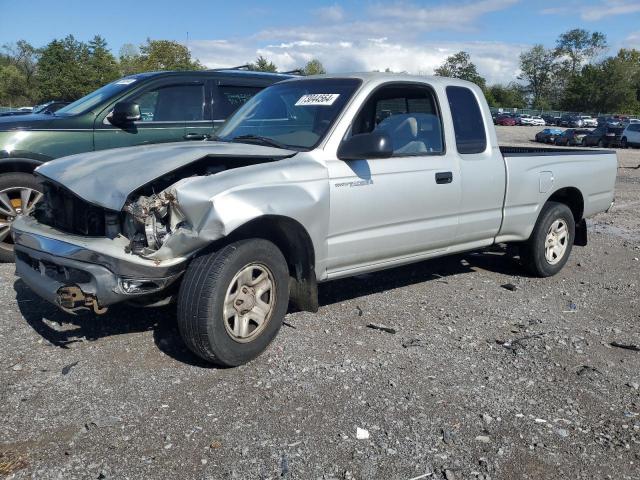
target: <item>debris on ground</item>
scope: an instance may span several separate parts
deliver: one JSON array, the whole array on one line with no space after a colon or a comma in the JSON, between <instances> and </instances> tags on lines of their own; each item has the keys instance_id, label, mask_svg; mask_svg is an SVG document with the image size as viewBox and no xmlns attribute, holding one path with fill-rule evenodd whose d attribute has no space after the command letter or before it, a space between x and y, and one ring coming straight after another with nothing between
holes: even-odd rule
<instances>
[{"instance_id":1,"label":"debris on ground","mask_svg":"<svg viewBox=\"0 0 640 480\"><path fill-rule=\"evenodd\" d=\"M361 317L363 316L363 311L361 307L360 306L356 306L357 312L358 312L358 316Z\"/></svg>"},{"instance_id":2,"label":"debris on ground","mask_svg":"<svg viewBox=\"0 0 640 480\"><path fill-rule=\"evenodd\" d=\"M586 365L581 365L577 371L577 376L582 376L589 373L594 373L601 374L601 372L596 368L592 366Z\"/></svg>"},{"instance_id":3,"label":"debris on ground","mask_svg":"<svg viewBox=\"0 0 640 480\"><path fill-rule=\"evenodd\" d=\"M10 450L4 451L0 450L0 475L4 476L8 476L13 474L18 471L26 468L28 464L25 457L15 452Z\"/></svg>"},{"instance_id":4,"label":"debris on ground","mask_svg":"<svg viewBox=\"0 0 640 480\"><path fill-rule=\"evenodd\" d=\"M423 340L418 338L410 338L412 339L407 339L402 342L402 348L420 347L424 347L427 345L425 345Z\"/></svg>"},{"instance_id":5,"label":"debris on ground","mask_svg":"<svg viewBox=\"0 0 640 480\"><path fill-rule=\"evenodd\" d=\"M212 441L209 447L211 448L209 449L218 449L222 447L222 443L218 440L213 440L215 441Z\"/></svg>"},{"instance_id":6,"label":"debris on ground","mask_svg":"<svg viewBox=\"0 0 640 480\"><path fill-rule=\"evenodd\" d=\"M73 367L75 367L79 362L77 361L63 367L62 371L62 375L66 375L69 374Z\"/></svg>"},{"instance_id":7,"label":"debris on ground","mask_svg":"<svg viewBox=\"0 0 640 480\"><path fill-rule=\"evenodd\" d=\"M508 341L500 340L496 340L496 342L503 347L510 350L515 354L520 349L526 349L527 341L540 338L545 334L543 333L538 333L521 337Z\"/></svg>"},{"instance_id":8,"label":"debris on ground","mask_svg":"<svg viewBox=\"0 0 640 480\"><path fill-rule=\"evenodd\" d=\"M514 291L518 290L518 288L515 284L511 283L501 285L502 289L503 288L510 291Z\"/></svg>"},{"instance_id":9,"label":"debris on ground","mask_svg":"<svg viewBox=\"0 0 640 480\"><path fill-rule=\"evenodd\" d=\"M570 302L568 306L568 310L564 310L563 313L576 313L578 308L576 304L574 302Z\"/></svg>"},{"instance_id":10,"label":"debris on ground","mask_svg":"<svg viewBox=\"0 0 640 480\"><path fill-rule=\"evenodd\" d=\"M394 334L397 332L395 328L385 326L385 325L369 323L367 326L367 328L383 331L387 333Z\"/></svg>"},{"instance_id":11,"label":"debris on ground","mask_svg":"<svg viewBox=\"0 0 640 480\"><path fill-rule=\"evenodd\" d=\"M615 341L609 343L611 346L623 349L640 352L640 346L639 346L635 344L627 344Z\"/></svg>"},{"instance_id":12,"label":"debris on ground","mask_svg":"<svg viewBox=\"0 0 640 480\"><path fill-rule=\"evenodd\" d=\"M366 440L370 438L370 435L368 430L357 427L356 432L356 438L359 440Z\"/></svg>"}]
</instances>

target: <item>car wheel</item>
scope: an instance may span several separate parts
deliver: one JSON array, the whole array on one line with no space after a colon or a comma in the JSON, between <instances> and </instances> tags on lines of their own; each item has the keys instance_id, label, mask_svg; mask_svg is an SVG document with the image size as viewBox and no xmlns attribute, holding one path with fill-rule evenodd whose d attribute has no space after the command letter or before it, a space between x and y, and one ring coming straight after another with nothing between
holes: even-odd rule
<instances>
[{"instance_id":1,"label":"car wheel","mask_svg":"<svg viewBox=\"0 0 640 480\"><path fill-rule=\"evenodd\" d=\"M566 263L571 252L575 236L575 221L572 213L567 205L556 202L547 202L542 209L530 238L521 249L521 260L525 268L532 274L539 277L548 277L557 274Z\"/></svg>"},{"instance_id":2,"label":"car wheel","mask_svg":"<svg viewBox=\"0 0 640 480\"><path fill-rule=\"evenodd\" d=\"M628 142L626 137L623 137L621 140L620 147L623 149L627 149L628 147Z\"/></svg>"},{"instance_id":3,"label":"car wheel","mask_svg":"<svg viewBox=\"0 0 640 480\"><path fill-rule=\"evenodd\" d=\"M12 173L0 175L0 262L12 262L14 258L14 247L10 231L11 223L19 216L30 213L42 196L41 192L42 188L36 177L27 173Z\"/></svg>"},{"instance_id":4,"label":"car wheel","mask_svg":"<svg viewBox=\"0 0 640 480\"><path fill-rule=\"evenodd\" d=\"M583 138L581 142L581 146L586 147L587 147L587 143L586 138Z\"/></svg>"},{"instance_id":5,"label":"car wheel","mask_svg":"<svg viewBox=\"0 0 640 480\"><path fill-rule=\"evenodd\" d=\"M605 148L605 144L603 140L601 139L599 140L598 141L597 146L600 148Z\"/></svg>"},{"instance_id":6,"label":"car wheel","mask_svg":"<svg viewBox=\"0 0 640 480\"><path fill-rule=\"evenodd\" d=\"M178 302L178 324L180 333L187 347L198 356L208 362L221 366L237 366L248 362L260 355L268 346L279 331L288 308L289 290L289 274L286 261L280 250L271 242L261 239L250 239L232 243L215 252L202 255L194 259L188 267L180 288Z\"/></svg>"}]
</instances>

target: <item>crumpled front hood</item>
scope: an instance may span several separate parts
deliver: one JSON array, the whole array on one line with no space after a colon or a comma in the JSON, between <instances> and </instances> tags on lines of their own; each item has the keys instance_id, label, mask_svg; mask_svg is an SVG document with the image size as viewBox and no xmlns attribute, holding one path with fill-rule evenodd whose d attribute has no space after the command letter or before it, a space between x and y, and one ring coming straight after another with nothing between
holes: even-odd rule
<instances>
[{"instance_id":1,"label":"crumpled front hood","mask_svg":"<svg viewBox=\"0 0 640 480\"><path fill-rule=\"evenodd\" d=\"M179 168L208 156L231 158L235 157L282 158L294 155L295 151L248 144L205 141L193 143L186 142L122 148L79 154L56 159L35 169L38 174L62 185L81 198L93 204L109 209L118 211L122 209L128 196L134 191L150 182Z\"/></svg>"}]
</instances>

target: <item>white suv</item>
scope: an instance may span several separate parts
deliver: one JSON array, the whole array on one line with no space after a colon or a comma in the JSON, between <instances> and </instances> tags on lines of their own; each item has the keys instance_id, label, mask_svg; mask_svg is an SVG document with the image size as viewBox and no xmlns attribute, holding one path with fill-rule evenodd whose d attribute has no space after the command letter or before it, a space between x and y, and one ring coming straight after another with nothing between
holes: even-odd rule
<instances>
[{"instance_id":1,"label":"white suv","mask_svg":"<svg viewBox=\"0 0 640 480\"><path fill-rule=\"evenodd\" d=\"M621 143L622 148L626 148L627 146L636 147L640 147L640 122L636 123L635 122L627 125L622 134Z\"/></svg>"}]
</instances>

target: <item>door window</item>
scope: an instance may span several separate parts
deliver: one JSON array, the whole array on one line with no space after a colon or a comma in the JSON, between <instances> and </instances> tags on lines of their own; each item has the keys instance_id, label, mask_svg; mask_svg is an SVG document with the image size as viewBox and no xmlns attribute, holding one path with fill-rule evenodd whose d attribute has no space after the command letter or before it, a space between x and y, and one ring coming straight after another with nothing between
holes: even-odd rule
<instances>
[{"instance_id":1,"label":"door window","mask_svg":"<svg viewBox=\"0 0 640 480\"><path fill-rule=\"evenodd\" d=\"M136 97L133 101L139 104L142 118L141 122L178 121L198 121L204 119L203 113L204 101L204 86L201 84L183 84L181 85L170 85L158 87L152 90L147 91Z\"/></svg>"},{"instance_id":2,"label":"door window","mask_svg":"<svg viewBox=\"0 0 640 480\"><path fill-rule=\"evenodd\" d=\"M460 154L474 154L484 152L487 146L487 141L483 118L478 102L474 94L470 89L465 87L450 86L446 88L447 96L453 120L457 149Z\"/></svg>"},{"instance_id":3,"label":"door window","mask_svg":"<svg viewBox=\"0 0 640 480\"><path fill-rule=\"evenodd\" d=\"M441 120L433 92L428 88L416 86L394 86L382 87L375 92L362 109L354 121L352 128L353 135L378 131L386 132L391 139L395 156L423 155L440 154L444 152L444 146Z\"/></svg>"},{"instance_id":4,"label":"door window","mask_svg":"<svg viewBox=\"0 0 640 480\"><path fill-rule=\"evenodd\" d=\"M251 98L263 89L263 87L253 86L220 85L215 89L217 90L216 97L214 101L214 119L226 119Z\"/></svg>"}]
</instances>

